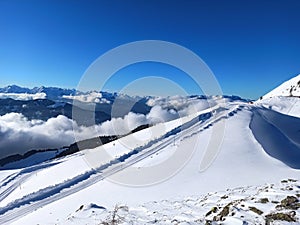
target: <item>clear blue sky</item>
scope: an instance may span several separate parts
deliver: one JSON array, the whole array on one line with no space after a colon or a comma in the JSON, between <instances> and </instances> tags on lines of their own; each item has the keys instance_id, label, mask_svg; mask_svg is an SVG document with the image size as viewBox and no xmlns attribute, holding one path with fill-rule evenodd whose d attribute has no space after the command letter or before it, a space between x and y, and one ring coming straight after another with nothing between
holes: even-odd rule
<instances>
[{"instance_id":1,"label":"clear blue sky","mask_svg":"<svg viewBox=\"0 0 300 225\"><path fill-rule=\"evenodd\" d=\"M283 81L292 77L300 72L300 1L296 0L271 1L257 0L246 1L216 0L181 0L126 1L58 0L0 0L0 86L15 84L23 86L47 86L76 87L85 70L98 56L119 45L138 40L155 39L173 42L184 46L195 52L205 61L215 74L225 94L234 94L249 98L257 98ZM170 76L172 70L177 78L181 73L161 65L143 65L123 70L133 74L126 82L116 79L109 84L107 88L118 90L122 84L145 75L156 75L157 71L160 76ZM189 80L174 80L181 82L190 93L197 92Z\"/></svg>"}]
</instances>

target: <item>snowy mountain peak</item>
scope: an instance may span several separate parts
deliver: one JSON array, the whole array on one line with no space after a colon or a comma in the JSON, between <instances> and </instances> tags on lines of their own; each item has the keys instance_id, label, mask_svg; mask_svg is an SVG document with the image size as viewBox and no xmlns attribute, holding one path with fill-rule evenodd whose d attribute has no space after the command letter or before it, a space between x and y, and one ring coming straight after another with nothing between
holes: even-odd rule
<instances>
[{"instance_id":1,"label":"snowy mountain peak","mask_svg":"<svg viewBox=\"0 0 300 225\"><path fill-rule=\"evenodd\" d=\"M45 86L30 88L21 87L16 85L11 85L1 88L0 89L0 93L23 93L34 94L43 92L46 93L46 92L55 93L55 92L59 94L61 93L68 94L66 93L71 94L76 92L76 90L74 89L66 89L55 87L43 87Z\"/></svg>"},{"instance_id":2,"label":"snowy mountain peak","mask_svg":"<svg viewBox=\"0 0 300 225\"><path fill-rule=\"evenodd\" d=\"M3 88L0 88L0 93L28 93L31 91L29 90L31 89L27 88L20 87L16 85L10 85Z\"/></svg>"},{"instance_id":3,"label":"snowy mountain peak","mask_svg":"<svg viewBox=\"0 0 300 225\"><path fill-rule=\"evenodd\" d=\"M270 92L263 96L263 99L270 98L277 96L281 96L296 97L300 97L300 74L295 77L283 83L276 88Z\"/></svg>"},{"instance_id":4,"label":"snowy mountain peak","mask_svg":"<svg viewBox=\"0 0 300 225\"><path fill-rule=\"evenodd\" d=\"M17 100L29 100L42 98L41 99L47 98L47 99L56 101L56 100L69 102L71 100L76 100L84 102L97 103L110 103L114 101L118 97L124 99L140 100L142 98L135 98L128 96L116 93L111 93L103 91L88 91L84 92L73 89L54 87L47 87L43 86L31 88L26 88L15 85L9 85L0 89L0 99L11 98Z\"/></svg>"},{"instance_id":5,"label":"snowy mountain peak","mask_svg":"<svg viewBox=\"0 0 300 225\"><path fill-rule=\"evenodd\" d=\"M45 86L30 88L26 88L15 85L10 85L0 89L0 98L11 98L17 100L27 100L34 99L45 98L53 100L61 99L63 95L70 96L74 95L77 93L75 89L67 89L55 87L43 87Z\"/></svg>"}]
</instances>

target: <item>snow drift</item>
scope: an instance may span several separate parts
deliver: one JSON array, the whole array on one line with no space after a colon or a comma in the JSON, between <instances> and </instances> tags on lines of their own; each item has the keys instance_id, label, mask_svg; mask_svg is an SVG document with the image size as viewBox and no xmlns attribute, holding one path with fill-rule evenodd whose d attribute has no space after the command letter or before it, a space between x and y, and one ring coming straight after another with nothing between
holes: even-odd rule
<instances>
[{"instance_id":1,"label":"snow drift","mask_svg":"<svg viewBox=\"0 0 300 225\"><path fill-rule=\"evenodd\" d=\"M271 110L263 109L254 109L252 118L250 123L250 127L256 139L262 146L265 151L271 156L283 162L291 167L296 169L300 169L300 118L291 117L275 112Z\"/></svg>"}]
</instances>

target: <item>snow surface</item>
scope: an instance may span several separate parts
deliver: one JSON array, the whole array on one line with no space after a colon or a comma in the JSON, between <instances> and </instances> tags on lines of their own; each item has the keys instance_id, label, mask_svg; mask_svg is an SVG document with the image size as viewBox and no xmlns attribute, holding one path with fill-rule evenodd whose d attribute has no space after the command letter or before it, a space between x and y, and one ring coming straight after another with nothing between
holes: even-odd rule
<instances>
[{"instance_id":1,"label":"snow surface","mask_svg":"<svg viewBox=\"0 0 300 225\"><path fill-rule=\"evenodd\" d=\"M97 148L85 150L63 158L51 160L20 169L0 170L0 224L99 224L112 223L113 216L117 221L113 224L224 224L264 224L269 216L274 213L284 213L299 224L299 201L300 185L298 180L300 176L299 153L300 149L299 128L300 121L298 103L298 98L274 97L285 94L275 89L273 100L265 98L253 103L225 98L215 97L215 103L209 108L201 106L197 112L169 122L163 122ZM292 195L296 200L295 205L285 207L281 206L283 200ZM160 99L152 99L148 104L161 104L169 108L168 101ZM293 223L275 220L271 224L291 224ZM265 204L261 202L263 198L269 199ZM172 104L176 103L177 96ZM228 213L222 216L227 209Z\"/></svg>"},{"instance_id":2,"label":"snow surface","mask_svg":"<svg viewBox=\"0 0 300 225\"><path fill-rule=\"evenodd\" d=\"M278 112L292 116L296 117L300 117L300 74L295 77L285 82L274 89L255 102L255 103Z\"/></svg>"},{"instance_id":3,"label":"snow surface","mask_svg":"<svg viewBox=\"0 0 300 225\"><path fill-rule=\"evenodd\" d=\"M300 97L300 74L295 77L287 81L280 85L276 88L265 95L264 94L263 99L269 98L277 96L293 96Z\"/></svg>"},{"instance_id":4,"label":"snow surface","mask_svg":"<svg viewBox=\"0 0 300 225\"><path fill-rule=\"evenodd\" d=\"M197 217L203 220L203 216L216 202L217 197L203 203L205 207L198 211L199 203L205 194L218 191L223 191L229 188L244 187L245 195L252 194L251 189L246 186L253 186L277 182L283 179L300 177L300 171L292 168L285 164L279 156L276 160L263 147L263 143L254 136L262 126L268 127L270 123L249 127L254 115L258 117L272 116L274 111L261 106L238 102L231 102L224 105L217 105L213 108L201 111L196 115L157 125L97 148L88 150L60 159L50 161L27 168L0 172L2 179L0 190L0 220L1 224L46 224L64 224L68 223L83 224L97 224L104 220L115 205L127 205L132 212L124 208L127 221L135 221L135 224L143 224L146 218L152 219L153 211L158 211L157 218L159 224L172 224L172 220L191 222ZM216 128L221 130L226 124L222 139L222 143L218 153L211 165L204 171L200 172L200 164ZM289 130L292 124L283 122L279 127L293 143L299 143L293 129ZM234 217L226 219L224 224L243 224L243 220ZM249 209L244 216L246 221L255 221L255 214L249 214ZM279 121L288 116L278 113L275 119ZM190 203L194 204L194 208L185 202L186 198L190 199ZM171 208L177 206L177 210L183 209L179 214ZM260 208L269 213L271 208ZM237 193L233 198L240 198ZM255 115L257 110L263 111ZM258 124L262 120L255 120ZM267 131L272 134L272 129ZM225 202L219 207L224 207ZM257 222L263 218L259 217ZM298 122L297 118L292 118Z\"/></svg>"},{"instance_id":5,"label":"snow surface","mask_svg":"<svg viewBox=\"0 0 300 225\"><path fill-rule=\"evenodd\" d=\"M243 187L217 192L212 192L199 196L191 196L184 198L174 198L167 200L148 202L134 207L121 203L111 208L105 208L104 206L91 203L79 206L63 220L58 222L58 224L96 224L100 222L104 222L111 223L114 216L119 222L119 224L146 224L150 223L159 224L205 224L209 221L213 221L225 207L229 205L229 214L223 218L222 224L238 225L251 224L265 224L265 216L270 214L279 212L291 215L293 211L285 208L276 210L281 201L289 196L296 197L299 192L299 181L291 180L282 180L282 183L266 184L259 186L253 186ZM282 221L272 221L272 224L300 224ZM295 220L299 220L300 209L297 209ZM250 209L254 208L260 210L262 214L260 215L256 212Z\"/></svg>"},{"instance_id":6,"label":"snow surface","mask_svg":"<svg viewBox=\"0 0 300 225\"><path fill-rule=\"evenodd\" d=\"M291 97L275 96L274 97L260 100L257 101L257 104L259 104L265 107L284 114L296 117L300 117L300 98Z\"/></svg>"}]
</instances>

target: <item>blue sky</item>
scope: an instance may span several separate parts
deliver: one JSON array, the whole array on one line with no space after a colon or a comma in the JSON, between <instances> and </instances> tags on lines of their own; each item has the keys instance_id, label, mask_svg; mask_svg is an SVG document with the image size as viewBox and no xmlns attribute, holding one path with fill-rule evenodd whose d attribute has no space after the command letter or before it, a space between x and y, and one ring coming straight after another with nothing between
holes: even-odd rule
<instances>
[{"instance_id":1,"label":"blue sky","mask_svg":"<svg viewBox=\"0 0 300 225\"><path fill-rule=\"evenodd\" d=\"M129 42L148 39L170 41L188 48L196 53L204 60L214 73L219 82L224 93L238 95L248 98L257 98L282 82L300 73L300 1L296 0L272 1L254 0L250 1L212 0L207 1L195 0L169 1L165 0L143 1L107 1L35 0L0 0L0 86L11 84L31 87L43 85L47 86L76 87L81 77L90 64L101 55L110 49ZM160 76L175 81L189 93L199 93L193 82L184 76L182 72L171 67L153 63L143 65L134 65L119 72L127 74L119 80L118 74L106 85L108 90L117 91L130 82L144 76ZM148 83L155 89L164 90L168 95L167 85L161 85ZM143 93L143 88L136 88L137 95Z\"/></svg>"}]
</instances>

